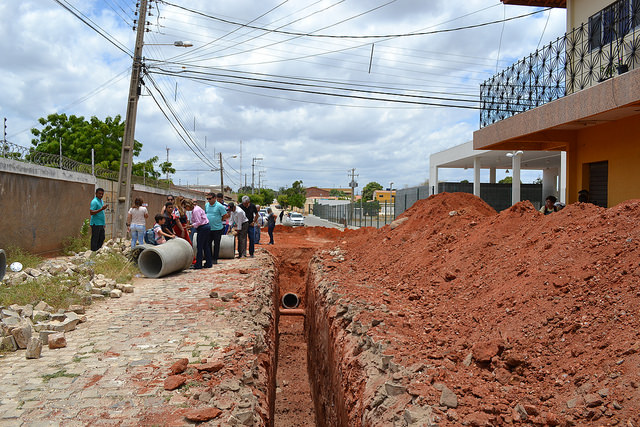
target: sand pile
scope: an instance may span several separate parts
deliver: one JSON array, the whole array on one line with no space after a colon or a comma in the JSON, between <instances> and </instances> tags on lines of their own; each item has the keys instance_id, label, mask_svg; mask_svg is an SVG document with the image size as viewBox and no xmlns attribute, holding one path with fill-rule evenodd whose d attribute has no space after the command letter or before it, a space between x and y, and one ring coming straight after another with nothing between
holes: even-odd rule
<instances>
[{"instance_id":1,"label":"sand pile","mask_svg":"<svg viewBox=\"0 0 640 427\"><path fill-rule=\"evenodd\" d=\"M431 405L442 425L499 425L515 422L544 425L640 425L640 200L630 201L606 210L590 204L575 204L546 217L535 210L529 202L521 202L499 214L475 196L460 193L444 194L417 202L394 226L343 233L337 244L346 259L341 262L326 261L330 271L327 277L340 283L341 301L364 301L377 308L360 311L353 320L370 326L366 334L385 345L385 354L393 354L396 363L410 369L412 374L400 380L408 389L414 405ZM442 406L440 384L445 384L457 396L458 407ZM364 392L354 380L354 398Z\"/></svg>"}]
</instances>

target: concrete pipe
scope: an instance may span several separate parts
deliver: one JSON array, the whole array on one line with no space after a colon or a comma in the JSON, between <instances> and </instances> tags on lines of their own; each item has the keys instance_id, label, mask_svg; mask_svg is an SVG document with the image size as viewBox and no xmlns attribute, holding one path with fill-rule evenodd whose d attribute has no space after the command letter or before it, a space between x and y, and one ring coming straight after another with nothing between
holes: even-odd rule
<instances>
[{"instance_id":1,"label":"concrete pipe","mask_svg":"<svg viewBox=\"0 0 640 427\"><path fill-rule=\"evenodd\" d=\"M4 250L0 248L0 280L2 280L6 272L6 255Z\"/></svg>"},{"instance_id":2,"label":"concrete pipe","mask_svg":"<svg viewBox=\"0 0 640 427\"><path fill-rule=\"evenodd\" d=\"M299 297L294 293L286 293L282 298L282 304L283 308L288 309L293 309L297 308L300 302Z\"/></svg>"},{"instance_id":3,"label":"concrete pipe","mask_svg":"<svg viewBox=\"0 0 640 427\"><path fill-rule=\"evenodd\" d=\"M226 235L222 235L220 244L219 259L233 259L235 255L235 236L228 234ZM197 245L197 237L198 233L195 233L192 240L193 254L196 255ZM212 254L213 252L213 246L214 246L212 241Z\"/></svg>"},{"instance_id":4,"label":"concrete pipe","mask_svg":"<svg viewBox=\"0 0 640 427\"><path fill-rule=\"evenodd\" d=\"M176 238L170 240L163 244L157 245L150 245L141 252L138 261L138 265L141 271L145 276L153 278L158 278L177 271L181 271L190 267L193 261L193 252L191 247L187 241L181 238Z\"/></svg>"}]
</instances>

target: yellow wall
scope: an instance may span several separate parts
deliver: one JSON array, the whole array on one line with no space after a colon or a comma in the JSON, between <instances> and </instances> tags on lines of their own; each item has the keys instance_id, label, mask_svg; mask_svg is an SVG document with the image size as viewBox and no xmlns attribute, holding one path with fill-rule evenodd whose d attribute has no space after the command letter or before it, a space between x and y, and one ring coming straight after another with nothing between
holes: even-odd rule
<instances>
[{"instance_id":1,"label":"yellow wall","mask_svg":"<svg viewBox=\"0 0 640 427\"><path fill-rule=\"evenodd\" d=\"M376 200L381 203L391 203L395 201L395 198L396 192L394 189L391 196L390 192L385 190L376 190L374 193L374 200Z\"/></svg>"},{"instance_id":2,"label":"yellow wall","mask_svg":"<svg viewBox=\"0 0 640 427\"><path fill-rule=\"evenodd\" d=\"M568 202L572 203L577 201L578 191L582 189L588 189L588 163L603 161L608 161L608 208L627 200L632 199L640 199L640 114L636 116L614 122L587 128L577 133L576 141L571 143L568 154Z\"/></svg>"}]
</instances>

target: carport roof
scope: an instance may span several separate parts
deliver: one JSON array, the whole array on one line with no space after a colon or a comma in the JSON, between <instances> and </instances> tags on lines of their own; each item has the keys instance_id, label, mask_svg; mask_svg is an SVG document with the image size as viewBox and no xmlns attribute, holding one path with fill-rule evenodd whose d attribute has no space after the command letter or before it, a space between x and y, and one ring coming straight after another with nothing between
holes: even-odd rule
<instances>
[{"instance_id":1,"label":"carport roof","mask_svg":"<svg viewBox=\"0 0 640 427\"><path fill-rule=\"evenodd\" d=\"M513 160L505 155L513 151L493 150L473 150L473 141L468 142L434 154L430 158L431 164L440 168L462 168L473 169L475 157L479 159L481 168L511 169ZM524 151L521 160L521 169L542 170L548 168L555 168L560 167L561 152L557 151Z\"/></svg>"}]
</instances>

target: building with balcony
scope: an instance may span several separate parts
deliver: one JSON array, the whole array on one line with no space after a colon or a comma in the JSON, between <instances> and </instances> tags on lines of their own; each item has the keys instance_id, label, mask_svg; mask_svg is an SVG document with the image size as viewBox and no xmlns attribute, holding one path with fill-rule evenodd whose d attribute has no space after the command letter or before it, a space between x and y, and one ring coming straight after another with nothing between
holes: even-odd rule
<instances>
[{"instance_id":1,"label":"building with balcony","mask_svg":"<svg viewBox=\"0 0 640 427\"><path fill-rule=\"evenodd\" d=\"M594 203L606 207L640 196L640 0L568 0L564 1L502 0L506 4L554 7L565 7L567 11L567 31L565 35L550 43L484 82L480 90L481 106L480 129L473 134L473 149L480 150L554 151L566 153L566 200L570 203L577 201L579 190L587 189Z\"/></svg>"}]
</instances>

